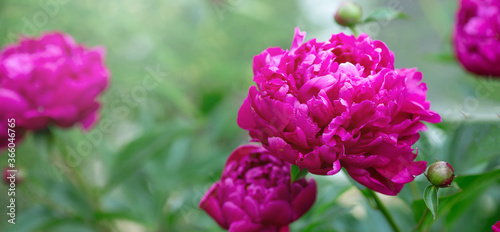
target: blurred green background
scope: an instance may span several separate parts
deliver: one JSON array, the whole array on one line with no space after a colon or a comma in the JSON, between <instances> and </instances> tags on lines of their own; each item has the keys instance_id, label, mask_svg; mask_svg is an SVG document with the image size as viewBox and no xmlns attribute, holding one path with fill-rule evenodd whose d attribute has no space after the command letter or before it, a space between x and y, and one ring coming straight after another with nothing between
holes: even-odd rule
<instances>
[{"instance_id":1,"label":"blurred green background","mask_svg":"<svg viewBox=\"0 0 500 232\"><path fill-rule=\"evenodd\" d=\"M226 158L233 149L249 140L246 131L239 129L236 123L237 112L252 82L252 57L266 48L273 46L290 47L296 25L308 33L306 39L327 40L331 33L350 32L334 24L333 15L340 1L328 0L265 1L261 0L159 0L137 1L0 0L0 45L15 42L19 34L38 36L41 32L56 30L71 34L78 43L106 47L106 60L112 75L112 83L102 97L101 121L87 134L76 128L67 130L53 129L59 148L47 151L44 133L29 134L18 146L16 163L26 174L25 181L19 185L16 194L16 225L8 226L6 213L8 203L7 186L0 186L1 231L221 231L214 221L197 207L200 199L211 184L219 178ZM464 72L453 58L450 40L456 2L439 0L402 1L398 0L382 1L363 0L358 2L366 13L380 7L392 7L409 15L408 20L382 21L361 26L360 31L368 33L372 38L384 41L395 54L397 67L418 67L428 85L428 98L432 103L432 109L440 113L445 122L430 126L416 146L419 150L419 158L432 163L436 158L451 162L457 174L467 177L456 181L460 187L441 192L442 196L463 190L442 202L438 219L432 225L427 218L423 226L430 231L490 231L493 223L500 219L500 175L497 171L500 161L500 82L477 78ZM317 202L310 212L291 226L292 231L391 231L382 215L371 206L343 174L330 177L317 177L319 188ZM411 231L423 212L420 198L427 183L422 174L413 185L406 186L398 197L382 197L404 231ZM7 155L1 155L0 161L7 166Z\"/></svg>"}]
</instances>

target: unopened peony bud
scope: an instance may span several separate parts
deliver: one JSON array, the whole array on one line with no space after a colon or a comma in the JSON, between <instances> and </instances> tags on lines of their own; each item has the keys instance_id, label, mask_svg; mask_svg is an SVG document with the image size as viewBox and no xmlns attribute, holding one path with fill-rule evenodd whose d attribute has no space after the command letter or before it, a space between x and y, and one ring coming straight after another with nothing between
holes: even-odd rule
<instances>
[{"instance_id":1,"label":"unopened peony bud","mask_svg":"<svg viewBox=\"0 0 500 232\"><path fill-rule=\"evenodd\" d=\"M334 17L336 22L340 25L350 27L354 26L362 21L362 11L360 6L352 2L347 1L341 4L336 12Z\"/></svg>"},{"instance_id":2,"label":"unopened peony bud","mask_svg":"<svg viewBox=\"0 0 500 232\"><path fill-rule=\"evenodd\" d=\"M449 163L443 161L439 161L434 163L429 167L427 174L427 179L434 185L440 187L448 187L451 183L455 177L453 168L452 167Z\"/></svg>"},{"instance_id":3,"label":"unopened peony bud","mask_svg":"<svg viewBox=\"0 0 500 232\"><path fill-rule=\"evenodd\" d=\"M20 184L24 179L24 172L20 169L14 169L7 167L5 168L4 168L2 173L3 175L3 182L8 185L11 183Z\"/></svg>"}]
</instances>

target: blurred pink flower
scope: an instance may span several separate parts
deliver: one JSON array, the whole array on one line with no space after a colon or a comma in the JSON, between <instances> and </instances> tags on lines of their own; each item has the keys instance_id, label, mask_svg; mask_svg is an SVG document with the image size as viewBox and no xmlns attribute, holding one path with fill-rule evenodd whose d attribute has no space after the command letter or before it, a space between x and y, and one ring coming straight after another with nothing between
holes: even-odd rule
<instances>
[{"instance_id":1,"label":"blurred pink flower","mask_svg":"<svg viewBox=\"0 0 500 232\"><path fill-rule=\"evenodd\" d=\"M492 226L492 231L495 232L500 232L500 221L499 221Z\"/></svg>"},{"instance_id":2,"label":"blurred pink flower","mask_svg":"<svg viewBox=\"0 0 500 232\"><path fill-rule=\"evenodd\" d=\"M88 129L96 121L99 104L95 98L107 87L109 79L109 73L104 63L104 49L99 47L90 49L76 43L71 36L56 32L43 35L39 38L22 38L18 44L7 45L0 53L0 116L2 131L9 118L15 118L16 131L45 129L50 123L62 127L70 127L77 123L81 123L84 128ZM2 146L7 139L4 132L0 134Z\"/></svg>"},{"instance_id":3,"label":"blurred pink flower","mask_svg":"<svg viewBox=\"0 0 500 232\"><path fill-rule=\"evenodd\" d=\"M271 231L282 232L289 231L288 225L299 218L310 209L316 199L316 184L313 178L308 181L304 178L291 183L290 174L290 165L271 155L263 147L252 145L246 145L238 148L230 155L227 161L220 181L213 184L201 200L199 207L205 211L222 227L232 232L250 232Z\"/></svg>"},{"instance_id":4,"label":"blurred pink flower","mask_svg":"<svg viewBox=\"0 0 500 232\"><path fill-rule=\"evenodd\" d=\"M461 0L457 16L454 34L453 38L456 56L465 69L471 72L479 75L500 77L500 1L496 0Z\"/></svg>"},{"instance_id":5,"label":"blurred pink flower","mask_svg":"<svg viewBox=\"0 0 500 232\"><path fill-rule=\"evenodd\" d=\"M418 132L427 129L422 121L436 123L440 121L440 116L429 109L431 104L426 100L427 86L421 82L422 74L414 69L394 69L394 55L382 41L372 41L365 33L356 38L342 33L333 35L329 41L318 43L315 39L302 43L306 34L297 28L291 48L286 51L278 47L268 48L254 58L253 69L257 86L252 86L238 114L238 123L241 128L248 130L254 141L259 141L275 156L303 168L314 174L325 175L334 175L344 167L355 180L371 189L385 194L394 195L400 191L405 183L411 182L415 177L426 170L426 161L414 161L416 155L411 147L419 138Z\"/></svg>"}]
</instances>

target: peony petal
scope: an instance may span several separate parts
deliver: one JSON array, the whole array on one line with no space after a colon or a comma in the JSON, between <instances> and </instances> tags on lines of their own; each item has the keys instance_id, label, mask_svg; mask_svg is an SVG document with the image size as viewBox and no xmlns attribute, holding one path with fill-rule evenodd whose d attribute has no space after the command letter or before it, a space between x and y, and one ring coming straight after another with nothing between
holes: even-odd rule
<instances>
[{"instance_id":1,"label":"peony petal","mask_svg":"<svg viewBox=\"0 0 500 232\"><path fill-rule=\"evenodd\" d=\"M259 224L253 223L252 221L248 220L239 220L241 221L237 221L231 224L229 228L229 232L259 232L263 231L263 226Z\"/></svg>"},{"instance_id":2,"label":"peony petal","mask_svg":"<svg viewBox=\"0 0 500 232\"><path fill-rule=\"evenodd\" d=\"M493 225L492 228L493 232L500 232L500 221L499 221Z\"/></svg>"},{"instance_id":3,"label":"peony petal","mask_svg":"<svg viewBox=\"0 0 500 232\"><path fill-rule=\"evenodd\" d=\"M300 102L304 103L311 99L313 97L317 95L322 90L326 92L327 92L334 87L334 86L337 82L337 80L330 75L325 75L327 76L317 77L315 78L310 80L303 85L300 89L298 94Z\"/></svg>"},{"instance_id":4,"label":"peony petal","mask_svg":"<svg viewBox=\"0 0 500 232\"><path fill-rule=\"evenodd\" d=\"M396 195L400 192L404 185L395 183L386 178L382 177L379 173L374 170L368 169L362 169L346 165L343 165L351 177L358 182L363 185L375 191L388 195Z\"/></svg>"},{"instance_id":5,"label":"peony petal","mask_svg":"<svg viewBox=\"0 0 500 232\"><path fill-rule=\"evenodd\" d=\"M297 26L295 29L295 33L294 38L291 47L291 49L289 50L293 51L297 49L302 43L306 35L306 32L301 32L299 28Z\"/></svg>"},{"instance_id":6,"label":"peony petal","mask_svg":"<svg viewBox=\"0 0 500 232\"><path fill-rule=\"evenodd\" d=\"M299 151L295 150L281 138L277 137L272 137L268 139L269 147L269 151L274 155L279 158L284 160L292 164L296 164L296 161L299 156Z\"/></svg>"},{"instance_id":7,"label":"peony petal","mask_svg":"<svg viewBox=\"0 0 500 232\"><path fill-rule=\"evenodd\" d=\"M228 225L222 213L222 211L220 205L217 199L220 184L218 183L214 183L207 192L202 198L200 202L199 207L205 211L223 228L228 229Z\"/></svg>"},{"instance_id":8,"label":"peony petal","mask_svg":"<svg viewBox=\"0 0 500 232\"><path fill-rule=\"evenodd\" d=\"M290 203L286 201L278 200L276 201L271 201L265 204L260 206L260 214L262 218L263 223L267 224L278 225L287 225L293 221L292 216L292 209Z\"/></svg>"},{"instance_id":9,"label":"peony petal","mask_svg":"<svg viewBox=\"0 0 500 232\"><path fill-rule=\"evenodd\" d=\"M226 166L231 162L238 162L247 156L252 153L265 152L265 149L260 146L254 145L249 145L244 145L240 146L233 151L228 158L226 162Z\"/></svg>"},{"instance_id":10,"label":"peony petal","mask_svg":"<svg viewBox=\"0 0 500 232\"><path fill-rule=\"evenodd\" d=\"M260 222L261 220L259 215L258 202L253 199L252 197L248 196L246 196L244 200L244 209L250 217L252 221L256 222Z\"/></svg>"},{"instance_id":11,"label":"peony petal","mask_svg":"<svg viewBox=\"0 0 500 232\"><path fill-rule=\"evenodd\" d=\"M249 102L248 98L246 98L243 103L243 104L240 108L238 113L237 122L238 126L244 129L248 129L255 128L256 125L252 116L252 111L253 111Z\"/></svg>"},{"instance_id":12,"label":"peony petal","mask_svg":"<svg viewBox=\"0 0 500 232\"><path fill-rule=\"evenodd\" d=\"M247 215L244 210L243 210L238 206L232 202L228 201L227 201L223 203L222 208L222 212L227 221L227 222L230 226L233 222L244 220L249 220L248 216Z\"/></svg>"},{"instance_id":13,"label":"peony petal","mask_svg":"<svg viewBox=\"0 0 500 232\"><path fill-rule=\"evenodd\" d=\"M293 220L297 220L299 218L304 214L311 208L314 203L316 198L317 188L315 180L313 178L309 178L311 179L307 182L307 186L301 190L299 194L293 199L292 204L293 216ZM291 185L298 185L298 183L295 183Z\"/></svg>"},{"instance_id":14,"label":"peony petal","mask_svg":"<svg viewBox=\"0 0 500 232\"><path fill-rule=\"evenodd\" d=\"M316 96L307 101L307 105L314 120L318 125L320 127L324 127L330 123L335 115L334 114L334 110L332 104L328 98L327 94L326 93L322 88Z\"/></svg>"}]
</instances>

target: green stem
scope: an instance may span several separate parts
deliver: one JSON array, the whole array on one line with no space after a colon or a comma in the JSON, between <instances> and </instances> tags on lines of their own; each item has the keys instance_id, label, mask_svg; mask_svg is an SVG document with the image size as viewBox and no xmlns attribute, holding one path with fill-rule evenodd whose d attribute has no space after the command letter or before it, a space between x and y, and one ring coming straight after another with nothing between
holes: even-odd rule
<instances>
[{"instance_id":1,"label":"green stem","mask_svg":"<svg viewBox=\"0 0 500 232\"><path fill-rule=\"evenodd\" d=\"M50 197L46 196L40 196L36 195L34 189L31 188L26 185L21 185L19 188L22 190L23 194L27 196L33 202L37 202L42 205L43 205L48 208L55 212L61 212L64 214L69 215L71 211L66 208L62 207L52 200ZM29 183L32 184L34 183Z\"/></svg>"},{"instance_id":2,"label":"green stem","mask_svg":"<svg viewBox=\"0 0 500 232\"><path fill-rule=\"evenodd\" d=\"M358 37L359 34L358 33L355 26L350 26L349 28L352 32L355 37Z\"/></svg>"},{"instance_id":3,"label":"green stem","mask_svg":"<svg viewBox=\"0 0 500 232\"><path fill-rule=\"evenodd\" d=\"M394 232L400 232L400 230L392 217L390 213L385 206L381 201L375 192L369 189L367 189L368 192L377 205L379 210L380 210L392 228Z\"/></svg>"},{"instance_id":4,"label":"green stem","mask_svg":"<svg viewBox=\"0 0 500 232\"><path fill-rule=\"evenodd\" d=\"M74 167L70 166L68 167L69 171L63 170L60 166L55 164L55 162L58 158L63 164L67 154L65 152L64 145L66 144L66 140L62 138L55 138L57 137L53 132L49 131L50 141L48 146L54 146L60 151L55 153L50 160L60 171L62 174L66 174L66 176L75 187L81 189L90 204L90 206L94 212L101 211L101 205L99 196L95 192L84 179L81 173L81 169L76 166ZM97 231L113 231L113 226L105 222L99 221L93 221L92 223Z\"/></svg>"},{"instance_id":5,"label":"green stem","mask_svg":"<svg viewBox=\"0 0 500 232\"><path fill-rule=\"evenodd\" d=\"M412 195L415 201L416 200L420 198L418 191L418 187L415 181L411 181L409 185L410 185L410 190L411 188Z\"/></svg>"},{"instance_id":6,"label":"green stem","mask_svg":"<svg viewBox=\"0 0 500 232\"><path fill-rule=\"evenodd\" d=\"M429 211L428 208L426 208L421 218L417 224L414 228L413 231L418 231L421 227L422 226L425 219Z\"/></svg>"},{"instance_id":7,"label":"green stem","mask_svg":"<svg viewBox=\"0 0 500 232\"><path fill-rule=\"evenodd\" d=\"M91 208L95 210L99 209L97 196L95 197L93 192L88 185L82 176L78 167L76 166L74 167L70 165L67 166L69 171L62 170L60 166L54 165L60 169L61 173L66 174L67 177L76 188L80 188L89 201ZM52 131L52 136L54 136L54 142L59 152L55 152L58 156L54 155L52 162L55 163L55 160L58 159L63 163L67 154L66 154L64 146L67 142L63 139L56 138ZM79 164L82 165L84 164Z\"/></svg>"}]
</instances>

